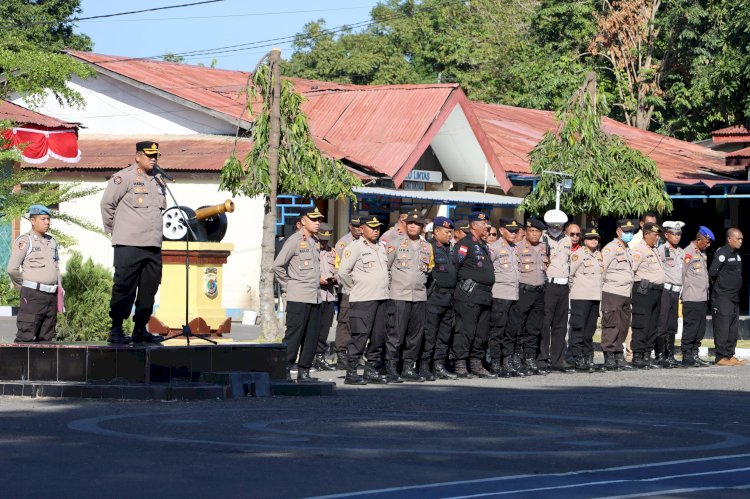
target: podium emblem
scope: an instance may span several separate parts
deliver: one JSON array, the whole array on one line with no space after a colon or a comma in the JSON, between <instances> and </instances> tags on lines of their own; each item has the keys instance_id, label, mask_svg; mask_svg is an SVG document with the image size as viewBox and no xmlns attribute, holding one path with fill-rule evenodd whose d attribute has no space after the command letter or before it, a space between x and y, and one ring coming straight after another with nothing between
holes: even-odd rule
<instances>
[{"instance_id":1,"label":"podium emblem","mask_svg":"<svg viewBox=\"0 0 750 499\"><path fill-rule=\"evenodd\" d=\"M213 267L207 267L204 272L204 292L209 298L213 298L217 296L218 292L218 273L217 268Z\"/></svg>"}]
</instances>

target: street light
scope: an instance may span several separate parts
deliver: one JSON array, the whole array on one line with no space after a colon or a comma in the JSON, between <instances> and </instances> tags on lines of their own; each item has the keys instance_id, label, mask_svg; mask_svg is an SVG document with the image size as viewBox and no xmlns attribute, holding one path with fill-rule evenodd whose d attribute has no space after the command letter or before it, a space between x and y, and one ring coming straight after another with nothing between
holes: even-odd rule
<instances>
[{"instance_id":1,"label":"street light","mask_svg":"<svg viewBox=\"0 0 750 499\"><path fill-rule=\"evenodd\" d=\"M560 197L563 192L569 192L572 190L573 182L572 175L567 173L562 172L550 171L545 170L543 173L545 173L559 176L563 177L556 181L556 209L559 210L560 208Z\"/></svg>"}]
</instances>

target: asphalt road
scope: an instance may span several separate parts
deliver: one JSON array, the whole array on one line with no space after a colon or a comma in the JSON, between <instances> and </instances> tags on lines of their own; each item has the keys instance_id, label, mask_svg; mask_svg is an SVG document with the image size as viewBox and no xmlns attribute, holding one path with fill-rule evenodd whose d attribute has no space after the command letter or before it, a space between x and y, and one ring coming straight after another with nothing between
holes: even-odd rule
<instances>
[{"instance_id":1,"label":"asphalt road","mask_svg":"<svg viewBox=\"0 0 750 499\"><path fill-rule=\"evenodd\" d=\"M0 463L3 497L300 497L336 495L362 497L747 497L750 486L750 398L747 393L750 367L741 367L619 373L563 374L512 380L480 380L358 387L339 385L337 396L321 398L260 398L229 401L177 402L115 402L82 400L0 399ZM340 384L339 371L332 376Z\"/></svg>"}]
</instances>

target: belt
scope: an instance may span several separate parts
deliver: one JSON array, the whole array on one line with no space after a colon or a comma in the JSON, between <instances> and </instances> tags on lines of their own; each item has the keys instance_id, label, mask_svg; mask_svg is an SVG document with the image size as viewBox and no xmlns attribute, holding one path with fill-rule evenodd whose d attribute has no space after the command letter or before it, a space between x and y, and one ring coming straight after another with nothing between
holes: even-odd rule
<instances>
[{"instance_id":1,"label":"belt","mask_svg":"<svg viewBox=\"0 0 750 499\"><path fill-rule=\"evenodd\" d=\"M664 289L675 292L679 292L682 290L683 286L682 285L678 285L666 283L664 285Z\"/></svg>"},{"instance_id":2,"label":"belt","mask_svg":"<svg viewBox=\"0 0 750 499\"><path fill-rule=\"evenodd\" d=\"M544 289L544 285L539 285L537 286L520 283L519 285L519 289L529 291L541 291Z\"/></svg>"},{"instance_id":3,"label":"belt","mask_svg":"<svg viewBox=\"0 0 750 499\"><path fill-rule=\"evenodd\" d=\"M25 287L41 291L48 293L55 293L57 290L57 285L48 285L26 280L22 280L22 286Z\"/></svg>"},{"instance_id":4,"label":"belt","mask_svg":"<svg viewBox=\"0 0 750 499\"><path fill-rule=\"evenodd\" d=\"M563 278L547 277L546 279L549 283L561 285L567 285L569 281L569 279L567 278Z\"/></svg>"}]
</instances>

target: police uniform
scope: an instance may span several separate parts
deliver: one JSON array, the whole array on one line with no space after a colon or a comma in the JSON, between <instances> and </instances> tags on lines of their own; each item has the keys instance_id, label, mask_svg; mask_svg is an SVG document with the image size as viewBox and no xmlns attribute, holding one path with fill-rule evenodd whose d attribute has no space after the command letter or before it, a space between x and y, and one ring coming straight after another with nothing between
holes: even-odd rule
<instances>
[{"instance_id":1,"label":"police uniform","mask_svg":"<svg viewBox=\"0 0 750 499\"><path fill-rule=\"evenodd\" d=\"M320 260L319 264L321 281L320 288L320 314L318 340L315 356L313 362L313 367L319 370L336 370L326 362L325 357L328 346L328 336L333 322L334 310L338 295L338 290L336 262L336 251L327 244L332 234L332 227L327 224L321 224L318 234L320 245ZM321 282L325 280L325 285Z\"/></svg>"},{"instance_id":2,"label":"police uniform","mask_svg":"<svg viewBox=\"0 0 750 499\"><path fill-rule=\"evenodd\" d=\"M152 314L155 295L160 285L162 273L162 212L166 207L165 182L162 176L142 168L136 163L114 174L109 180L100 204L104 231L111 234L114 251L114 281L110 306L110 316L113 322L108 341L115 343L129 343L132 339L122 333L122 323L129 316L134 303L136 308L133 317L135 325L132 341L158 343L163 338L148 333L146 326ZM150 159L159 156L158 144L153 142L138 142L136 146L136 154L141 153Z\"/></svg>"},{"instance_id":3,"label":"police uniform","mask_svg":"<svg viewBox=\"0 0 750 499\"><path fill-rule=\"evenodd\" d=\"M664 270L656 248L648 246L645 240L645 234L663 232L657 224L647 223L643 226L644 238L632 251L634 280L632 295L632 333L631 348L633 352L633 366L639 368L659 367L660 365L651 362L650 351L655 346L661 301L661 296L665 280Z\"/></svg>"},{"instance_id":4,"label":"police uniform","mask_svg":"<svg viewBox=\"0 0 750 499\"><path fill-rule=\"evenodd\" d=\"M681 341L682 360L683 364L689 367L695 367L709 364L700 359L699 354L700 345L706 330L706 318L708 311L709 287L709 277L706 253L701 251L693 241L685 250L682 271L682 280L683 284L682 295L683 329ZM712 241L716 238L708 228L701 226L699 232L702 237Z\"/></svg>"},{"instance_id":5,"label":"police uniform","mask_svg":"<svg viewBox=\"0 0 750 499\"><path fill-rule=\"evenodd\" d=\"M449 244L442 245L433 238L431 243L434 261L434 265L431 271L427 294L426 313L424 327L424 337L419 372L421 376L428 380L436 378L445 379L452 379L456 377L445 369L445 364L453 333L454 320L453 297L457 281L457 270ZM453 225L449 219L437 216L433 222L434 227L440 226L452 229Z\"/></svg>"},{"instance_id":6,"label":"police uniform","mask_svg":"<svg viewBox=\"0 0 750 499\"><path fill-rule=\"evenodd\" d=\"M517 339L515 354L515 360L516 368L527 374L536 374L540 372L536 361L539 350L539 346L544 310L544 292L548 259L546 245L541 242L533 246L525 239L517 244L515 249L519 259L519 298L511 307L508 327L510 336ZM541 221L534 219L529 219L526 224L527 229L532 227L543 231L545 226ZM519 369L521 358L524 358L525 365L523 369Z\"/></svg>"},{"instance_id":7,"label":"police uniform","mask_svg":"<svg viewBox=\"0 0 750 499\"><path fill-rule=\"evenodd\" d=\"M469 360L472 373L484 377L495 377L484 369L482 363L485 357L485 345L487 341L490 327L490 313L492 298L492 287L494 283L494 273L489 249L484 241L470 233L454 245L454 254L457 270L457 284L454 294L456 318L456 332L453 345L453 351L456 359L455 373L462 377L470 376L465 364ZM469 218L470 222L487 220L485 213L473 212Z\"/></svg>"},{"instance_id":8,"label":"police uniform","mask_svg":"<svg viewBox=\"0 0 750 499\"><path fill-rule=\"evenodd\" d=\"M733 250L728 244L716 250L709 271L709 276L714 280L711 295L712 319L714 339L716 348L715 363L719 364L723 359L730 360L734 358L736 345L739 334L739 294L742 284L742 262L740 252Z\"/></svg>"},{"instance_id":9,"label":"police uniform","mask_svg":"<svg viewBox=\"0 0 750 499\"><path fill-rule=\"evenodd\" d=\"M661 261L665 276L664 288L661 293L660 314L658 324L655 350L658 362L665 368L678 367L683 366L674 359L674 348L678 325L679 300L683 284L682 276L683 270L684 250L678 246L673 246L668 241L658 247L657 252ZM681 229L685 224L681 222L665 221L663 225L663 230L676 234L681 234Z\"/></svg>"},{"instance_id":10,"label":"police uniform","mask_svg":"<svg viewBox=\"0 0 750 499\"><path fill-rule=\"evenodd\" d=\"M298 357L298 381L310 381L309 369L312 365L318 341L321 296L320 295L320 254L315 237L306 235L304 230L300 230L287 239L273 263L273 267L276 278L286 296L286 328L284 340L286 347L287 377ZM323 215L316 209L303 215L312 220L322 219Z\"/></svg>"},{"instance_id":11,"label":"police uniform","mask_svg":"<svg viewBox=\"0 0 750 499\"><path fill-rule=\"evenodd\" d=\"M564 356L569 306L569 287L570 259L572 252L572 239L563 232L555 238L548 232L546 242L549 253L549 263L546 273L546 284L544 292L544 317L541 332L540 352L537 360L540 367L551 368L558 371L573 372L565 364ZM567 217L561 210L550 210L545 215L545 222L551 223L567 223Z\"/></svg>"},{"instance_id":12,"label":"police uniform","mask_svg":"<svg viewBox=\"0 0 750 499\"><path fill-rule=\"evenodd\" d=\"M58 309L59 261L57 242L51 235L38 233L33 229L21 235L14 241L7 267L7 271L14 287L20 290L20 302L17 317L17 328L15 342L54 341L56 334L56 322ZM29 209L29 216L50 215L50 211L45 206L33 205Z\"/></svg>"},{"instance_id":13,"label":"police uniform","mask_svg":"<svg viewBox=\"0 0 750 499\"><path fill-rule=\"evenodd\" d=\"M603 260L601 252L597 250L591 250L583 244L570 256L570 331L569 346L571 354L575 360L576 371L583 372L592 372L595 368L593 360L594 351L593 346L593 336L596 330L603 283ZM584 231L584 239L599 239L598 229L591 228Z\"/></svg>"},{"instance_id":14,"label":"police uniform","mask_svg":"<svg viewBox=\"0 0 750 499\"><path fill-rule=\"evenodd\" d=\"M509 243L502 236L489 246L494 270L495 282L492 288L492 303L490 317L491 327L488 344L491 361L492 372L504 377L519 375L512 363L516 339L509 334L508 319L511 307L518 299L519 291L518 257L515 250L515 243ZM500 220L499 227L504 228L515 234L520 226L515 220Z\"/></svg>"},{"instance_id":15,"label":"police uniform","mask_svg":"<svg viewBox=\"0 0 750 499\"><path fill-rule=\"evenodd\" d=\"M337 355L337 362L336 367L340 369L346 369L347 347L351 340L351 334L348 322L348 318L350 309L349 302L349 291L343 283L340 283L338 299L338 308L337 323L335 335L335 347ZM336 261L335 265L338 269L345 248L350 243L356 239L350 231L337 241L334 247L336 254ZM355 214L350 218L349 225L353 227L360 227L361 214Z\"/></svg>"},{"instance_id":16,"label":"police uniform","mask_svg":"<svg viewBox=\"0 0 750 499\"><path fill-rule=\"evenodd\" d=\"M418 359L421 346L426 307L427 293L426 286L427 278L434 264L432 246L418 236L414 240L405 234L385 244L390 274L389 299L386 306L388 320L387 324L386 351L387 369L390 377L398 376L397 366L401 357L403 364L401 376L406 381L425 381L414 369L414 363ZM423 227L425 222L417 212L407 214L406 224L419 224Z\"/></svg>"}]
</instances>

